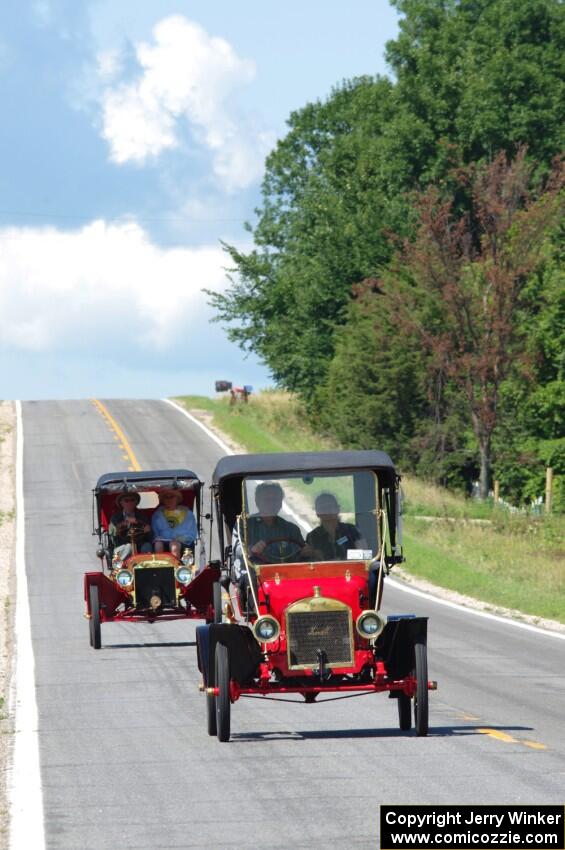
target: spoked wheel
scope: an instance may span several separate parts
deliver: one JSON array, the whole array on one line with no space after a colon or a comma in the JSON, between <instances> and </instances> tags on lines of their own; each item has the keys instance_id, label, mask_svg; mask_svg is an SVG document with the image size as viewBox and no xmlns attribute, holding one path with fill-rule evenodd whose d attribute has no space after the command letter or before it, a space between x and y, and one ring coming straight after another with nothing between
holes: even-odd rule
<instances>
[{"instance_id":1,"label":"spoked wheel","mask_svg":"<svg viewBox=\"0 0 565 850\"><path fill-rule=\"evenodd\" d=\"M399 692L397 700L398 706L399 728L403 731L407 731L411 729L412 723L412 701L405 693Z\"/></svg>"},{"instance_id":2,"label":"spoked wheel","mask_svg":"<svg viewBox=\"0 0 565 850\"><path fill-rule=\"evenodd\" d=\"M222 623L222 588L219 582L213 582L213 598L214 618L213 622L216 624Z\"/></svg>"},{"instance_id":3,"label":"spoked wheel","mask_svg":"<svg viewBox=\"0 0 565 850\"><path fill-rule=\"evenodd\" d=\"M89 621L90 637L90 645L95 649L101 649L101 630L100 617L99 594L98 586L93 584L89 589L89 598L91 617Z\"/></svg>"},{"instance_id":4,"label":"spoked wheel","mask_svg":"<svg viewBox=\"0 0 565 850\"><path fill-rule=\"evenodd\" d=\"M231 712L230 687L229 654L227 647L217 642L215 653L215 683L218 690L218 694L215 698L216 713L217 737L220 742L225 742L229 741L230 735L230 716Z\"/></svg>"},{"instance_id":5,"label":"spoked wheel","mask_svg":"<svg viewBox=\"0 0 565 850\"><path fill-rule=\"evenodd\" d=\"M425 736L428 732L428 719L429 715L428 702L428 681L427 658L427 647L425 643L416 643L414 647L415 653L416 693L414 699L415 728L418 736Z\"/></svg>"}]
</instances>

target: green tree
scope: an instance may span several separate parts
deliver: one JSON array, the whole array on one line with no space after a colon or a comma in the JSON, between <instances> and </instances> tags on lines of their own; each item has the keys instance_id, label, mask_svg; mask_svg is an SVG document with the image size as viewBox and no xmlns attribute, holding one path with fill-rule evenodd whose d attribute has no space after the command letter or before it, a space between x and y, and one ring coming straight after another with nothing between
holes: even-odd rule
<instances>
[{"instance_id":1,"label":"green tree","mask_svg":"<svg viewBox=\"0 0 565 850\"><path fill-rule=\"evenodd\" d=\"M468 193L469 212L458 214L451 194L444 198L434 186L419 198L420 220L415 239L407 241L388 274L386 291L398 314L406 335L416 334L428 358L429 369L457 387L466 403L467 415L477 441L480 458L480 494L483 499L488 495L492 457L493 435L498 424L501 387L506 378L513 374L519 361L524 339L524 315L529 307L529 277L541 266L546 256L547 238L561 220L563 209L562 203L563 167L558 163L545 190L537 197L530 192L531 172L523 148L512 162L507 162L504 154L500 154L489 167L473 167L459 173L458 179L462 193Z\"/></svg>"},{"instance_id":2,"label":"green tree","mask_svg":"<svg viewBox=\"0 0 565 850\"><path fill-rule=\"evenodd\" d=\"M392 237L411 233L411 195L433 182L443 188L454 166L492 158L500 148L512 156L523 143L540 169L548 171L551 157L563 148L564 105L565 8L558 0L395 0L402 17L399 37L387 46L387 58L396 80L365 77L340 84L326 101L309 104L289 117L289 131L267 159L261 206L253 233L256 248L248 254L226 245L234 271L231 289L210 295L219 320L227 324L229 337L245 348L253 349L269 366L277 382L311 401L325 380L335 351L336 330L346 323L353 284L383 272L394 249Z\"/></svg>"},{"instance_id":3,"label":"green tree","mask_svg":"<svg viewBox=\"0 0 565 850\"><path fill-rule=\"evenodd\" d=\"M528 309L524 311L521 323L528 368L526 376L514 375L504 382L501 388L501 417L493 440L495 476L500 480L502 497L514 504L526 504L544 494L546 466L553 466L555 478L554 510L565 511L565 374L565 272L563 266L563 231L556 235L553 254L539 273L530 279L526 293Z\"/></svg>"}]
</instances>

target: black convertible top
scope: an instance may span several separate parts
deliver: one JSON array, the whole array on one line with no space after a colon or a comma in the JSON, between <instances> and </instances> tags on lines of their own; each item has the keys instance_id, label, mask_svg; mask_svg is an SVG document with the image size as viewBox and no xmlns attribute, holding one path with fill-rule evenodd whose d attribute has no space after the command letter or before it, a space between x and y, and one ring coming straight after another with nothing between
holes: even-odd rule
<instances>
[{"instance_id":1,"label":"black convertible top","mask_svg":"<svg viewBox=\"0 0 565 850\"><path fill-rule=\"evenodd\" d=\"M109 473L100 476L94 490L96 495L106 492L121 492L130 489L134 490L153 489L168 489L172 488L187 489L193 489L202 485L203 483L193 471L186 469L169 469L167 470L153 470L133 472L129 471Z\"/></svg>"},{"instance_id":2,"label":"black convertible top","mask_svg":"<svg viewBox=\"0 0 565 850\"><path fill-rule=\"evenodd\" d=\"M351 450L347 451L317 452L299 452L235 455L223 457L217 464L213 474L213 485L221 485L227 478L264 475L268 474L336 471L350 471L366 469L375 470L385 470L394 476L394 466L391 459L385 452L374 450Z\"/></svg>"}]
</instances>

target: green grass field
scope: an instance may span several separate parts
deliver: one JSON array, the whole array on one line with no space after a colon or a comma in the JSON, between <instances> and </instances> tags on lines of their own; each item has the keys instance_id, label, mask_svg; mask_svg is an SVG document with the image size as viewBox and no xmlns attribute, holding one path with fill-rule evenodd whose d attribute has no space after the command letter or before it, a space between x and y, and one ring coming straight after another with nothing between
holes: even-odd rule
<instances>
[{"instance_id":1,"label":"green grass field","mask_svg":"<svg viewBox=\"0 0 565 850\"><path fill-rule=\"evenodd\" d=\"M405 498L404 545L407 572L438 585L481 600L492 605L515 609L534 616L565 622L565 548L563 544L563 516L544 517L509 513L488 503L479 503L404 474L402 484ZM327 450L340 447L313 434L299 405L288 393L269 391L250 397L249 403L230 406L227 399L188 396L177 399L193 413L204 412L212 416L212 424L250 452L304 451Z\"/></svg>"}]
</instances>

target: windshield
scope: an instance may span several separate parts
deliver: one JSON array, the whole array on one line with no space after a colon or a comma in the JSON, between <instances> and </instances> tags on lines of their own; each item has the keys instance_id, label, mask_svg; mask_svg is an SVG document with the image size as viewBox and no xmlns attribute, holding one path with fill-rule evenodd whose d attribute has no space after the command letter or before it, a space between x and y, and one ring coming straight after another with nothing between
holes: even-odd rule
<instances>
[{"instance_id":1,"label":"windshield","mask_svg":"<svg viewBox=\"0 0 565 850\"><path fill-rule=\"evenodd\" d=\"M243 482L242 542L249 560L257 564L266 564L325 561L369 560L377 554L379 539L377 518L378 512L378 487L376 475L368 470L358 472L326 475L320 473L267 478L246 478Z\"/></svg>"}]
</instances>

